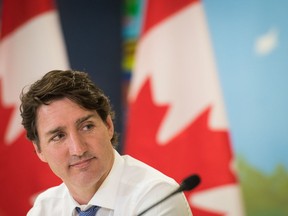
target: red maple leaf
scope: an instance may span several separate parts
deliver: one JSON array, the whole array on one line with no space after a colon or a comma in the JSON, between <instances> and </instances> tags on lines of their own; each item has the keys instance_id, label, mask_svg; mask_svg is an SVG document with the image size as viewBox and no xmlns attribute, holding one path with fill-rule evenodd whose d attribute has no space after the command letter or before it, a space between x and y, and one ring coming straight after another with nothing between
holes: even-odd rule
<instances>
[{"instance_id":1,"label":"red maple leaf","mask_svg":"<svg viewBox=\"0 0 288 216\"><path fill-rule=\"evenodd\" d=\"M189 198L195 192L236 182L235 176L229 168L232 157L229 138L227 131L214 131L209 128L208 121L211 107L207 107L195 120L182 131L178 133L175 137L163 145L159 145L156 139L156 135L159 129L160 124L170 106L158 106L154 104L151 92L150 79L144 84L135 101L130 104L127 125L125 148L125 153L129 154L156 168L169 176L173 177L179 183L186 177L194 173L198 174L201 178L201 184L192 192L186 192L185 195ZM214 216L219 215L202 209L198 209L190 203L194 215L201 216Z\"/></svg>"},{"instance_id":2,"label":"red maple leaf","mask_svg":"<svg viewBox=\"0 0 288 216\"><path fill-rule=\"evenodd\" d=\"M53 174L48 165L40 161L34 151L32 144L26 139L24 131L11 143L6 143L5 137L12 114L16 107L11 106L9 107L5 107L2 102L2 98L1 83L0 84L0 113L1 117L0 126L0 184L0 216L6 216L10 215L17 216L21 216L26 215L27 211L31 208L32 196L53 185L59 184L60 180Z\"/></svg>"}]
</instances>

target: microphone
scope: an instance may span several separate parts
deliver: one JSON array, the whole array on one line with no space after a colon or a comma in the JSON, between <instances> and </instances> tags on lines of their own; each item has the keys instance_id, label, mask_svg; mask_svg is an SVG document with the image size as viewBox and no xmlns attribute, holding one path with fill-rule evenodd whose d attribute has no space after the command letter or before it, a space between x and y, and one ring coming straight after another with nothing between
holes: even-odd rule
<instances>
[{"instance_id":1,"label":"microphone","mask_svg":"<svg viewBox=\"0 0 288 216\"><path fill-rule=\"evenodd\" d=\"M174 195L180 192L187 191L191 190L197 186L201 181L200 177L198 175L194 174L195 175L192 175L183 180L179 187L174 191L163 198L154 204L143 211L139 214L136 216L141 216L156 206L169 198Z\"/></svg>"}]
</instances>

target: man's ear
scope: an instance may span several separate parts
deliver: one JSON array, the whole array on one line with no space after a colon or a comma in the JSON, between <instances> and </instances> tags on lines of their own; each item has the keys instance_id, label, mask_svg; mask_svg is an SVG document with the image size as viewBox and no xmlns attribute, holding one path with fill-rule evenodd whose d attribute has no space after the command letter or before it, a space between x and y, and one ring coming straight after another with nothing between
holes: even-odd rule
<instances>
[{"instance_id":1,"label":"man's ear","mask_svg":"<svg viewBox=\"0 0 288 216\"><path fill-rule=\"evenodd\" d=\"M108 129L108 131L112 139L114 132L114 125L112 119L110 115L108 115L106 120L106 124Z\"/></svg>"},{"instance_id":2,"label":"man's ear","mask_svg":"<svg viewBox=\"0 0 288 216\"><path fill-rule=\"evenodd\" d=\"M40 160L44 162L48 162L47 161L45 157L39 147L34 141L33 144L33 145L36 153Z\"/></svg>"}]
</instances>

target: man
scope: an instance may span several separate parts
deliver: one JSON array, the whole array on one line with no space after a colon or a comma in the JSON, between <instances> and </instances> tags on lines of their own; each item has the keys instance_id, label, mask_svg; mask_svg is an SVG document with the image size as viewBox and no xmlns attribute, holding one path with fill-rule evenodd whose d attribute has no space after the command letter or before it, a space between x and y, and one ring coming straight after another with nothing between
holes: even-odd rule
<instances>
[{"instance_id":1,"label":"man","mask_svg":"<svg viewBox=\"0 0 288 216\"><path fill-rule=\"evenodd\" d=\"M63 180L63 184L49 189L38 196L32 209L28 212L27 216L44 216L48 215L67 216L85 215L110 216L135 216L164 196L175 190L178 186L175 181L149 166L129 156L120 156L115 149L117 142L117 135L114 131L113 121L114 115L109 101L102 91L91 80L85 72L69 71L54 70L49 72L31 86L27 93L21 92L21 109L22 123L27 132L28 139L32 141L38 156L42 161L48 163L52 171ZM149 211L144 215L157 216L165 215L174 216L187 216L192 214L184 195L180 193L172 197Z\"/></svg>"}]
</instances>

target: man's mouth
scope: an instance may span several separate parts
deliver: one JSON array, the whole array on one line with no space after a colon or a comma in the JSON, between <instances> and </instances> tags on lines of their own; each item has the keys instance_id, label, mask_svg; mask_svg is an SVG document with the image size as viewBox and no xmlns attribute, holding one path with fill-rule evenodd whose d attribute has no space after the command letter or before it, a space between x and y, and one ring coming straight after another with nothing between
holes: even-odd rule
<instances>
[{"instance_id":1,"label":"man's mouth","mask_svg":"<svg viewBox=\"0 0 288 216\"><path fill-rule=\"evenodd\" d=\"M70 167L76 168L80 169L88 167L93 159L96 159L93 157L89 157L91 158L88 158L76 161L71 163L69 166Z\"/></svg>"}]
</instances>

